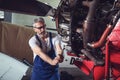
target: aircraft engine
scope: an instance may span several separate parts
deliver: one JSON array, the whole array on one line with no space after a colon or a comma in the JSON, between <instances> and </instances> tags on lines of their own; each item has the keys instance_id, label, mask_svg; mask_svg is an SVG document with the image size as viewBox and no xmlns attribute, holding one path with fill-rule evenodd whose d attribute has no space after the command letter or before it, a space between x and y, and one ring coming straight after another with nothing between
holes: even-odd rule
<instances>
[{"instance_id":1,"label":"aircraft engine","mask_svg":"<svg viewBox=\"0 0 120 80\"><path fill-rule=\"evenodd\" d=\"M118 11L120 9L119 4L120 4L120 0L61 0L60 4L58 6L55 18L56 20L56 24L58 32L61 35L62 39L63 42L67 43L67 46L71 47L72 50L78 57L80 53L81 55L81 49L89 50L90 52L95 53L101 53L101 49L100 51L101 46L97 48L90 47L88 44L90 43L90 44L95 42L99 40L101 37L107 26L107 24L110 24L113 19L115 15Z\"/></svg>"}]
</instances>

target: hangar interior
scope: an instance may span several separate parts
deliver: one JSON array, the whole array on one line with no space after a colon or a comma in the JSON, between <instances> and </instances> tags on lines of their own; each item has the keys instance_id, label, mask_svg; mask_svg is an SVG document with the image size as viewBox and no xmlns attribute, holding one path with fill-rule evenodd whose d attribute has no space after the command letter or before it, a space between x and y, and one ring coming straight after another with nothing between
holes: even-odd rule
<instances>
[{"instance_id":1,"label":"hangar interior","mask_svg":"<svg viewBox=\"0 0 120 80\"><path fill-rule=\"evenodd\" d=\"M0 63L1 68L0 69L0 73L1 75L0 80L9 80L7 79L14 80L29 80L30 76L29 66L32 64L29 64L30 63L32 63L32 52L28 46L27 42L28 40L34 33L31 28L33 23L34 18L40 17L42 16L37 16L25 14L17 13L6 11L0 11L0 35L0 52L1 50L0 60L4 62L1 65ZM66 57L64 63L61 63L60 66L60 73L61 71L63 75L60 76L67 77L62 79L64 79L68 78L69 79L79 80L79 78L83 77L84 80L88 79L92 77L88 77L77 68L73 65L70 65L70 63L71 57L67 57L67 54L65 54ZM42 17L44 18L48 29L47 30L54 33L57 33L56 28L55 21L50 17ZM60 0L38 0L40 1L52 6L52 7L56 8L57 7ZM25 64L23 64L24 62L25 61L26 64L26 62L28 59L28 63L27 65ZM20 70L19 75L17 75L19 70ZM28 75L27 77L24 75ZM23 69L20 69L21 67ZM16 55L17 53L17 57ZM19 47L16 47L17 46ZM24 54L21 54L22 53ZM5 54L7 55L4 55ZM22 60L22 63L21 62ZM6 66L7 65L9 66ZM7 67L4 67L5 66ZM85 76L85 79L84 78Z\"/></svg>"},{"instance_id":2,"label":"hangar interior","mask_svg":"<svg viewBox=\"0 0 120 80\"><path fill-rule=\"evenodd\" d=\"M106 59L105 51L106 49L106 55L108 50L109 51L107 47L106 48L107 41L111 40L111 42L115 40L119 42L119 32L120 10L120 0L66 0L27 0L25 2L19 1L23 4L27 4L22 6L18 4L18 6L14 3L19 3L14 0L11 1L7 0L1 0L0 3L0 10L1 8L0 15L0 60L4 63L0 63L0 80L30 80L31 71L33 60L33 55L31 50L29 46L28 45L28 41L31 36L35 34L32 29L33 22L34 18L41 17L43 17L45 20L48 32L58 33L61 35L62 39L62 47L67 44L66 50L64 50L64 55L65 59L64 59L63 63L60 63L60 68L59 70L61 74L61 80L93 80L93 76L95 77L97 74L97 70L100 74L105 71L102 71L100 73L99 69L100 66L97 66L96 73L95 75L93 69L94 68L95 70L96 66L97 60L101 59L106 61L105 66L105 70L107 74L106 78L106 74L101 77L105 76L106 80L113 80L111 79L112 71L108 69L116 69L115 74L120 74L120 72L118 68L120 63L119 62L119 55L118 56L114 55L109 56L110 60L108 58ZM43 12L33 10L35 5L31 7L31 5L25 3L29 1L32 2L32 1L36 3L36 1L45 3L45 5L49 5L53 8L57 8L56 14L53 16L56 18L49 16L44 16L47 15L46 13L41 14ZM117 51L119 53L119 45L114 44L111 48L116 55ZM23 10L22 12L33 11L29 14L19 13L22 9ZM118 33L116 32L114 35L114 28L117 29ZM11 7L8 3L13 3L15 4ZM76 30L78 28L80 28L79 35ZM36 10L42 6L38 5L37 6ZM13 12L15 11L14 10L18 10L18 14ZM2 4L2 2L8 4L8 6ZM85 64L84 60L88 61L88 64ZM20 8L21 9L17 9L13 6L16 6ZM115 65L111 63L110 61L111 61L116 64ZM109 61L110 62L113 66L109 65ZM39 15L31 15L35 13L35 14L39 14ZM120 77L118 75L115 80ZM115 39L113 35L117 36ZM16 73L20 70L19 74ZM30 7L32 9L26 9ZM86 54L90 52L90 55ZM26 10L24 11L23 6ZM90 75L88 75L84 74L86 73ZM48 6L47 8L45 7L47 11ZM86 58L81 58L81 57L85 57ZM16 77L15 74L16 74L18 75ZM1 9L5 9L5 11L3 10ZM45 15L43 16L39 16L41 15ZM73 50L73 54L71 54L72 52ZM75 62L77 63L75 66ZM86 69L86 65L88 66ZM11 9L11 11L8 10ZM103 70L102 67L101 70ZM115 49L117 48L118 50ZM93 62L95 61L96 63ZM117 67L116 65L117 62ZM17 66L12 66L15 65Z\"/></svg>"}]
</instances>

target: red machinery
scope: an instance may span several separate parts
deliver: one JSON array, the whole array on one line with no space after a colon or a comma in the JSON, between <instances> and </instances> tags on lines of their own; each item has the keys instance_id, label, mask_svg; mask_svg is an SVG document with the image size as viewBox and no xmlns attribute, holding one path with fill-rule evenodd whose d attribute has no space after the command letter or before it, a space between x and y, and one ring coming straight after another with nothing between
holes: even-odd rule
<instances>
[{"instance_id":1,"label":"red machinery","mask_svg":"<svg viewBox=\"0 0 120 80\"><path fill-rule=\"evenodd\" d=\"M87 75L89 75L92 70L93 72L93 76L94 80L104 80L102 79L108 80L112 79L113 80L120 80L120 35L119 37L120 33L120 18L117 22L117 23L109 35L107 39L107 43L106 41L103 51L103 52L105 55L105 60L104 58L105 62L105 65L102 66L96 65L95 66L93 61L84 59L81 63L81 61L74 61L74 64L80 69Z\"/></svg>"}]
</instances>

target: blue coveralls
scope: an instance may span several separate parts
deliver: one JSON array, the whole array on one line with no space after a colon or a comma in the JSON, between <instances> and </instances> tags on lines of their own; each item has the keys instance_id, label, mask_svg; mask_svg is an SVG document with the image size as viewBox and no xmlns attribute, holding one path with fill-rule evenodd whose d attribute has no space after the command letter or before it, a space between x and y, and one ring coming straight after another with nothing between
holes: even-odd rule
<instances>
[{"instance_id":1,"label":"blue coveralls","mask_svg":"<svg viewBox=\"0 0 120 80\"><path fill-rule=\"evenodd\" d=\"M58 65L54 66L53 66L49 64L44 61L37 55L35 58L34 62L34 66L33 67L31 80L59 80ZM54 59L56 57L52 42L51 32L50 35L50 41L49 39L50 43L51 49L48 53L46 53L50 58ZM40 44L41 45L41 44L40 40L38 40ZM36 37L38 39L39 39L37 35ZM41 46L39 47L43 48Z\"/></svg>"}]
</instances>

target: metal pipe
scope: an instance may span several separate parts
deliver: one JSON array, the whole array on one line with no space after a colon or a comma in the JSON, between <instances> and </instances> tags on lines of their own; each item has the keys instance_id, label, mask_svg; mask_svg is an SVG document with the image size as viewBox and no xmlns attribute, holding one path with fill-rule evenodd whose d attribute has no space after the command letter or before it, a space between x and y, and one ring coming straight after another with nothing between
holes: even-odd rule
<instances>
[{"instance_id":1,"label":"metal pipe","mask_svg":"<svg viewBox=\"0 0 120 80\"><path fill-rule=\"evenodd\" d=\"M92 42L95 36L94 34L96 26L95 19L95 17L97 6L99 2L99 0L94 0L90 2L89 10L88 14L84 23L84 24L83 28L84 26L83 33L83 40L84 48L87 48L87 43L88 43Z\"/></svg>"},{"instance_id":2,"label":"metal pipe","mask_svg":"<svg viewBox=\"0 0 120 80\"><path fill-rule=\"evenodd\" d=\"M120 10L119 10L114 17L111 22L105 30L99 41L98 41L94 43L87 43L88 46L93 48L97 48L102 46L104 43L107 37L112 30L116 24L118 20L120 17Z\"/></svg>"},{"instance_id":3,"label":"metal pipe","mask_svg":"<svg viewBox=\"0 0 120 80\"><path fill-rule=\"evenodd\" d=\"M109 39L106 43L106 47L105 45L106 49L106 50L105 54L106 52L105 58L105 80L111 80L109 79L110 77L110 72L109 67L110 69L110 62L109 64L110 60L110 56L109 47L110 43Z\"/></svg>"},{"instance_id":4,"label":"metal pipe","mask_svg":"<svg viewBox=\"0 0 120 80\"><path fill-rule=\"evenodd\" d=\"M103 45L108 35L111 31L113 29L112 25L108 25L108 26L105 30L99 41L91 44L92 43L88 43L87 45L93 48L97 48Z\"/></svg>"}]
</instances>

